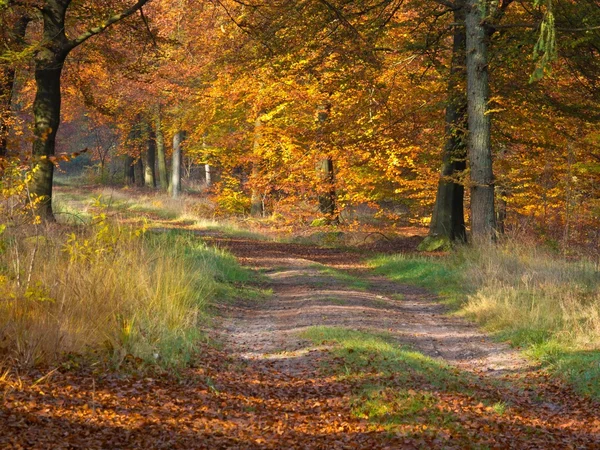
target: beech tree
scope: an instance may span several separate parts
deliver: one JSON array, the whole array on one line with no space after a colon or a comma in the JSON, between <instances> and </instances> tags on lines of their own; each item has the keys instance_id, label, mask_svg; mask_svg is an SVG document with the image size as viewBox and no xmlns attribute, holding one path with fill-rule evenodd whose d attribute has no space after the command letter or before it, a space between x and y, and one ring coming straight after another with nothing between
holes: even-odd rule
<instances>
[{"instance_id":1,"label":"beech tree","mask_svg":"<svg viewBox=\"0 0 600 450\"><path fill-rule=\"evenodd\" d=\"M34 58L34 65L36 92L33 106L34 122L34 131L33 154L36 168L31 187L31 193L41 199L38 208L38 215L45 220L53 220L52 205L52 194L54 166L50 158L55 152L56 134L60 124L61 98L61 76L67 56L75 49L92 37L101 33L112 25L140 10L149 0L139 0L121 11L104 18L100 24L92 27L72 38L67 35L66 26L67 13L73 4L70 0L45 0L39 5L32 5L41 17L43 30L41 40L36 47ZM119 1L110 5L114 8L122 7L124 2ZM104 13L102 7L100 14Z\"/></svg>"}]
</instances>

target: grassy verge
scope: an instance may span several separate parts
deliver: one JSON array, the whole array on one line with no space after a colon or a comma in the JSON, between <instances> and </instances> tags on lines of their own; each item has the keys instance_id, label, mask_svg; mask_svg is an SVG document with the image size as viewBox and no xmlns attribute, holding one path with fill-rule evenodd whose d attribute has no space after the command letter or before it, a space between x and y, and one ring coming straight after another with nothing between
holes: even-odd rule
<instances>
[{"instance_id":1,"label":"grassy verge","mask_svg":"<svg viewBox=\"0 0 600 450\"><path fill-rule=\"evenodd\" d=\"M493 247L475 249L463 248L444 258L400 255L379 257L370 262L376 271L394 280L424 287L435 292L465 315L475 320L499 338L525 350L529 355L546 364L555 373L566 378L583 393L600 397L600 289L600 275L596 266L588 262L568 262L535 248L513 244L507 244Z\"/></svg>"},{"instance_id":2,"label":"grassy verge","mask_svg":"<svg viewBox=\"0 0 600 450\"><path fill-rule=\"evenodd\" d=\"M466 448L479 448L469 430L463 426L463 421L469 424L468 405L473 404L485 409L489 416L504 414L508 405L492 395L482 395L473 391L476 381L467 374L396 343L386 334L361 332L342 328L314 327L305 331L302 337L316 344L333 344L333 351L337 364L327 366L339 377L356 386L352 406L353 413L358 417L367 419L375 425L393 433L401 433L418 438L444 437L455 446L462 442ZM462 404L460 410L452 406L458 404Z\"/></svg>"},{"instance_id":3,"label":"grassy verge","mask_svg":"<svg viewBox=\"0 0 600 450\"><path fill-rule=\"evenodd\" d=\"M310 267L316 269L323 275L334 279L342 283L346 286L351 289L362 291L366 291L370 283L358 277L352 275L321 264L315 264Z\"/></svg>"},{"instance_id":4,"label":"grassy verge","mask_svg":"<svg viewBox=\"0 0 600 450\"><path fill-rule=\"evenodd\" d=\"M207 320L211 304L239 295L260 296L261 292L246 287L252 273L240 267L234 257L222 250L208 246L191 234L172 233L154 234L106 220L101 214L93 219L92 225L77 228L33 229L7 230L0 238L0 355L20 365L57 362L70 354L84 355L100 360L106 360L117 366L127 361L154 364L167 368L183 366L189 362L203 337L200 328Z\"/></svg>"}]
</instances>

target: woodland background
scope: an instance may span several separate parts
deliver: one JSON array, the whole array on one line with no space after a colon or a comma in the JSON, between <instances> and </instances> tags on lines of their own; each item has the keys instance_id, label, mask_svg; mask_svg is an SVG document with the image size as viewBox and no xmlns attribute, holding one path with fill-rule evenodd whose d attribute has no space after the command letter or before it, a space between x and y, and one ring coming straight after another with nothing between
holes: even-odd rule
<instances>
[{"instance_id":1,"label":"woodland background","mask_svg":"<svg viewBox=\"0 0 600 450\"><path fill-rule=\"evenodd\" d=\"M465 53L457 44L466 7L464 2L436 1L329 2L308 0L297 2L138 2L132 15L70 51L62 72L62 103L55 155L88 152L57 170L61 176L83 171L90 181L169 189L174 141L183 142L182 169L185 189L208 191L216 200L216 209L206 213L268 216L291 223L335 222L338 216L351 223L361 209L399 224L429 225L439 183L464 189L468 200L477 183L464 163L466 122L462 97L466 88ZM486 65L491 87L485 116L492 121L491 143L486 149L493 157L497 229L532 235L558 248L575 244L594 253L599 248L599 214L598 82L599 10L594 1L505 1L479 4L489 60ZM3 153L35 166L36 158L55 157L40 146L31 154L31 142L45 138L44 131L30 126L35 121L34 98L38 90L33 76L48 39L36 8L65 3L65 35L75 36L129 5L124 2L105 2L89 7L78 2L5 2L3 9ZM440 180L440 165L445 154L443 175Z\"/></svg>"}]
</instances>

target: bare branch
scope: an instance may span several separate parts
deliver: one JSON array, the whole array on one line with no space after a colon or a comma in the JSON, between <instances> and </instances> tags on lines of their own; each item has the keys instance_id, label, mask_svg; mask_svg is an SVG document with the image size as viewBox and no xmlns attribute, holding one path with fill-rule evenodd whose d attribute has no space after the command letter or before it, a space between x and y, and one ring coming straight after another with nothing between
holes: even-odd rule
<instances>
[{"instance_id":1,"label":"bare branch","mask_svg":"<svg viewBox=\"0 0 600 450\"><path fill-rule=\"evenodd\" d=\"M101 33L115 23L131 15L142 7L151 0L138 0L134 5L118 14L113 15L100 25L89 29L76 38L69 41L67 48L69 51L80 45L92 37Z\"/></svg>"}]
</instances>

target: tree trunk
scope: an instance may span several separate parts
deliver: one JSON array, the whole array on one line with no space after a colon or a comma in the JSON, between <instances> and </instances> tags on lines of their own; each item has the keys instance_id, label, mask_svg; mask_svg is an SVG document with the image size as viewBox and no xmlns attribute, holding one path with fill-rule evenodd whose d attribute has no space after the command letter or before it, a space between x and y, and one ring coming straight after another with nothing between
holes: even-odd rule
<instances>
[{"instance_id":1,"label":"tree trunk","mask_svg":"<svg viewBox=\"0 0 600 450\"><path fill-rule=\"evenodd\" d=\"M144 155L142 153L136 160L134 164L135 179L135 183L137 187L144 187L145 183L144 174L145 173L143 159Z\"/></svg>"},{"instance_id":2,"label":"tree trunk","mask_svg":"<svg viewBox=\"0 0 600 450\"><path fill-rule=\"evenodd\" d=\"M156 156L156 138L154 133L149 123L145 122L144 124L147 143L145 155L144 168L144 176L145 186L154 189L156 186L155 166Z\"/></svg>"},{"instance_id":3,"label":"tree trunk","mask_svg":"<svg viewBox=\"0 0 600 450\"><path fill-rule=\"evenodd\" d=\"M206 186L211 186L212 183L211 168L210 164L205 164L205 182Z\"/></svg>"},{"instance_id":4,"label":"tree trunk","mask_svg":"<svg viewBox=\"0 0 600 450\"><path fill-rule=\"evenodd\" d=\"M253 149L253 155L255 160L252 164L252 171L251 176L253 184L252 183L251 198L251 215L255 217L262 217L264 212L263 207L263 203L261 194L255 185L260 175L259 167L256 161L259 157L262 135L262 131L263 123L259 115L255 122Z\"/></svg>"},{"instance_id":5,"label":"tree trunk","mask_svg":"<svg viewBox=\"0 0 600 450\"><path fill-rule=\"evenodd\" d=\"M182 153L182 144L185 138L185 131L179 131L174 134L173 140L172 170L171 185L171 197L176 198L180 195L181 187L181 175Z\"/></svg>"},{"instance_id":6,"label":"tree trunk","mask_svg":"<svg viewBox=\"0 0 600 450\"><path fill-rule=\"evenodd\" d=\"M466 83L465 56L466 36L464 26L454 26L453 47L449 80L447 90L447 103L445 117L445 127L446 141L443 152L443 160L434 209L430 226L428 238L422 244L421 249L431 251L448 246L450 242L458 241L462 242L466 241L466 232L464 216L464 185L457 179L463 174L466 167L466 140L465 135L467 102L465 92ZM465 16L464 1L456 1L454 15L454 22L458 24L464 24Z\"/></svg>"},{"instance_id":7,"label":"tree trunk","mask_svg":"<svg viewBox=\"0 0 600 450\"><path fill-rule=\"evenodd\" d=\"M169 187L165 148L165 144L164 135L162 127L162 115L160 106L158 103L156 106L155 126L156 142L156 151L159 183L162 191L167 191Z\"/></svg>"},{"instance_id":8,"label":"tree trunk","mask_svg":"<svg viewBox=\"0 0 600 450\"><path fill-rule=\"evenodd\" d=\"M52 194L53 172L54 167L49 158L54 155L56 135L60 124L61 95L60 88L61 74L65 59L72 50L82 44L90 38L102 32L115 23L129 16L141 8L148 0L139 0L132 6L108 18L99 25L93 27L71 40L65 34L65 19L72 0L44 0L38 8L43 20L43 27L42 38L35 54L35 70L36 92L33 106L34 122L34 131L33 152L35 171L29 192L40 202L35 205L37 214L44 220L55 220L52 211Z\"/></svg>"},{"instance_id":9,"label":"tree trunk","mask_svg":"<svg viewBox=\"0 0 600 450\"><path fill-rule=\"evenodd\" d=\"M328 221L334 223L338 222L336 207L336 200L335 177L333 161L331 157L326 157L317 162L316 169L319 180L318 197L319 209L321 214L325 215ZM323 136L323 127L329 116L331 107L328 103L319 107L317 118L319 129L317 135L317 143L318 147L322 147L324 139Z\"/></svg>"},{"instance_id":10,"label":"tree trunk","mask_svg":"<svg viewBox=\"0 0 600 450\"><path fill-rule=\"evenodd\" d=\"M467 0L466 21L466 42L468 125L468 148L471 176L471 227L474 240L494 241L496 232L496 220L494 208L494 180L492 164L491 139L491 121L488 112L489 90L488 65L488 35L483 20L483 0Z\"/></svg>"},{"instance_id":11,"label":"tree trunk","mask_svg":"<svg viewBox=\"0 0 600 450\"><path fill-rule=\"evenodd\" d=\"M0 157L7 156L7 147L9 131L9 124L12 101L14 89L14 83L16 71L14 66L6 66L0 68ZM23 43L30 18L25 16L20 16L10 31L7 37L7 42L4 44L10 47L15 45L19 46Z\"/></svg>"},{"instance_id":12,"label":"tree trunk","mask_svg":"<svg viewBox=\"0 0 600 450\"><path fill-rule=\"evenodd\" d=\"M132 186L135 184L135 180L134 159L130 155L126 155L125 158L125 183L130 186Z\"/></svg>"},{"instance_id":13,"label":"tree trunk","mask_svg":"<svg viewBox=\"0 0 600 450\"><path fill-rule=\"evenodd\" d=\"M0 157L3 157L7 155L7 148L9 129L10 114L12 101L15 72L14 68L10 67L5 69L1 70L0 75L0 125Z\"/></svg>"},{"instance_id":14,"label":"tree trunk","mask_svg":"<svg viewBox=\"0 0 600 450\"><path fill-rule=\"evenodd\" d=\"M56 135L60 122L61 100L61 74L65 58L47 49L43 49L38 52L35 63L35 79L37 89L33 105L34 125L33 158L36 164L30 191L40 201L36 206L36 212L43 220L54 221L52 210L52 195L54 166L49 158L55 154L55 143Z\"/></svg>"}]
</instances>

